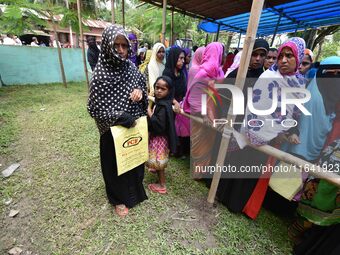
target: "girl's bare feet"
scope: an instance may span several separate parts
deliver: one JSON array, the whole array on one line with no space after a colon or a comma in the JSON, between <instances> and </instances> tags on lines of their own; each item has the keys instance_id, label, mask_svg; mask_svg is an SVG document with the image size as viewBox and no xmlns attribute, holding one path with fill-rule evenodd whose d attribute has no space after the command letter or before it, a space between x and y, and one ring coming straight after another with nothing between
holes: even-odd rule
<instances>
[{"instance_id":1,"label":"girl's bare feet","mask_svg":"<svg viewBox=\"0 0 340 255\"><path fill-rule=\"evenodd\" d=\"M116 212L118 216L123 217L125 217L128 213L128 208L123 204L119 204L121 205L116 205L115 208L115 212Z\"/></svg>"}]
</instances>

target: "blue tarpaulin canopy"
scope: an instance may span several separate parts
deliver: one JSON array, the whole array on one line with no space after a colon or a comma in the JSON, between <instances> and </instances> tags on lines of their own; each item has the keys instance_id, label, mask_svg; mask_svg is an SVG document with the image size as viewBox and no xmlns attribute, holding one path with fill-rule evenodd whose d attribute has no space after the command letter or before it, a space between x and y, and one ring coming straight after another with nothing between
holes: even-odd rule
<instances>
[{"instance_id":1,"label":"blue tarpaulin canopy","mask_svg":"<svg viewBox=\"0 0 340 255\"><path fill-rule=\"evenodd\" d=\"M262 12L258 29L258 35L261 36L291 32L298 30L303 30L307 29L340 24L340 0L323 0L319 1L311 0L300 0L265 8ZM220 25L220 31L227 31L245 34L247 29L249 17L250 13L244 13L212 21L203 20L198 27L206 32L213 33L218 32L218 28Z\"/></svg>"}]
</instances>

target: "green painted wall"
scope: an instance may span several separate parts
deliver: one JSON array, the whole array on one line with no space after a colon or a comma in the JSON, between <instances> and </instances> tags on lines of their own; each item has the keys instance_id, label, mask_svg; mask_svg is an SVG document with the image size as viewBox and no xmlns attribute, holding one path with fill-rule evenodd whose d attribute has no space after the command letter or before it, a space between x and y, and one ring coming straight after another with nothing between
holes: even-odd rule
<instances>
[{"instance_id":1,"label":"green painted wall","mask_svg":"<svg viewBox=\"0 0 340 255\"><path fill-rule=\"evenodd\" d=\"M7 85L39 84L44 83L49 83L62 82L58 57L57 50L56 48L42 47L18 46L8 46L0 45L0 72L3 83ZM62 49L62 55L66 77L66 81L84 81L85 77L82 60L81 49ZM91 70L89 66L87 70Z\"/></svg>"}]
</instances>

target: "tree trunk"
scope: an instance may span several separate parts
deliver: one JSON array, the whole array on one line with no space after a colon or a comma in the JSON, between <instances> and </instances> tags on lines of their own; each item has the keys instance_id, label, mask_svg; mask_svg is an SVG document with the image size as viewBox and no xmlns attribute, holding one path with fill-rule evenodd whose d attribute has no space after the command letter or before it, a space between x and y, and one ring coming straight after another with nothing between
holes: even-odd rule
<instances>
[{"instance_id":1,"label":"tree trunk","mask_svg":"<svg viewBox=\"0 0 340 255\"><path fill-rule=\"evenodd\" d=\"M111 0L111 14L112 24L115 24L115 10L114 6L115 0Z\"/></svg>"},{"instance_id":2,"label":"tree trunk","mask_svg":"<svg viewBox=\"0 0 340 255\"><path fill-rule=\"evenodd\" d=\"M231 44L233 35L232 34L228 34L228 37L226 45L225 52L228 53L229 51L230 46Z\"/></svg>"},{"instance_id":3,"label":"tree trunk","mask_svg":"<svg viewBox=\"0 0 340 255\"><path fill-rule=\"evenodd\" d=\"M62 79L63 84L66 89L67 87L66 77L65 74L64 67L63 63L61 50L59 42L58 35L56 28L56 24L53 15L50 15L53 25L53 27L54 35L57 46L58 56L59 60L60 68ZM53 42L52 43L53 45Z\"/></svg>"},{"instance_id":4,"label":"tree trunk","mask_svg":"<svg viewBox=\"0 0 340 255\"><path fill-rule=\"evenodd\" d=\"M125 0L121 0L122 10L122 23L124 30L125 28Z\"/></svg>"},{"instance_id":5,"label":"tree trunk","mask_svg":"<svg viewBox=\"0 0 340 255\"><path fill-rule=\"evenodd\" d=\"M76 32L75 36L76 40L75 41L75 47L77 48L81 47L79 45L79 36Z\"/></svg>"},{"instance_id":6,"label":"tree trunk","mask_svg":"<svg viewBox=\"0 0 340 255\"><path fill-rule=\"evenodd\" d=\"M318 62L318 60L321 54L322 50L322 46L324 42L324 40L322 41L318 44L319 48L318 46L318 52L314 60L314 62Z\"/></svg>"},{"instance_id":7,"label":"tree trunk","mask_svg":"<svg viewBox=\"0 0 340 255\"><path fill-rule=\"evenodd\" d=\"M333 34L339 30L339 26L331 26L329 27L320 29L318 34L314 42L314 44L311 50L315 50L314 49L321 41L323 41L326 36L329 35Z\"/></svg>"},{"instance_id":8,"label":"tree trunk","mask_svg":"<svg viewBox=\"0 0 340 255\"><path fill-rule=\"evenodd\" d=\"M89 90L89 86L90 87L89 81L87 68L85 52L85 47L83 34L82 25L81 12L80 8L81 8L80 4L80 0L77 0L77 8L79 24L80 39L82 47L82 53L84 69L86 80L87 86Z\"/></svg>"}]
</instances>

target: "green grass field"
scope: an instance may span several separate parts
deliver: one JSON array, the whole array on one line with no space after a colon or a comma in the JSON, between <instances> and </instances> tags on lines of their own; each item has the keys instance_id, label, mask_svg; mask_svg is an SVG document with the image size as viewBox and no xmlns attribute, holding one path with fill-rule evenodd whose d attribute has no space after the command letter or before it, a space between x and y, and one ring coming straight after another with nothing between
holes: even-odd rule
<instances>
[{"instance_id":1,"label":"green grass field","mask_svg":"<svg viewBox=\"0 0 340 255\"><path fill-rule=\"evenodd\" d=\"M164 196L148 192L149 199L130 211L128 217L122 219L115 215L113 208L107 201L99 161L99 134L93 120L86 111L87 89L83 83L71 83L66 90L61 84L28 86L15 86L0 88L0 171L16 161L22 165L11 177L1 180L0 190L1 194L0 209L1 215L0 254L7 254L8 250L16 246L21 248L24 254L127 254L238 254L290 254L292 245L287 236L288 221L263 210L255 222L241 215L232 214L220 204L212 208L205 203L208 191L204 184L190 179L189 160L171 159L167 172L168 194ZM7 217L11 209L20 210L19 214L13 218ZM152 174L146 173L145 186L155 178ZM11 198L12 202L7 206L4 202Z\"/></svg>"}]
</instances>

